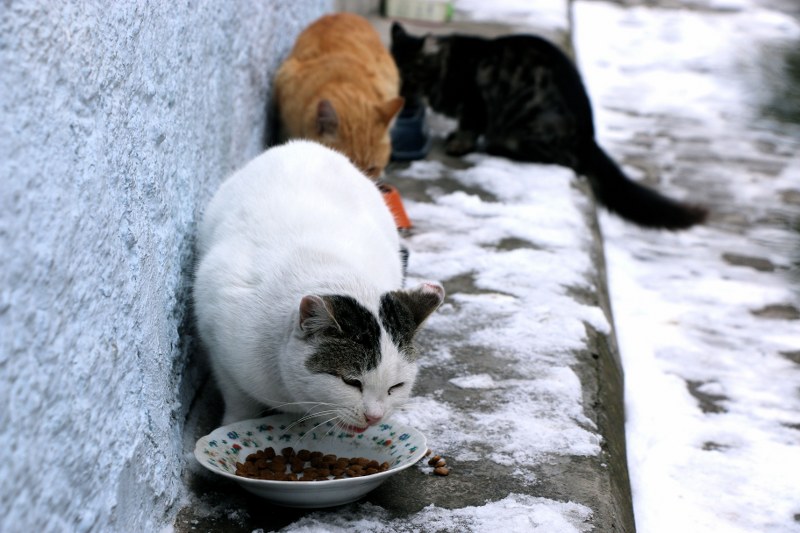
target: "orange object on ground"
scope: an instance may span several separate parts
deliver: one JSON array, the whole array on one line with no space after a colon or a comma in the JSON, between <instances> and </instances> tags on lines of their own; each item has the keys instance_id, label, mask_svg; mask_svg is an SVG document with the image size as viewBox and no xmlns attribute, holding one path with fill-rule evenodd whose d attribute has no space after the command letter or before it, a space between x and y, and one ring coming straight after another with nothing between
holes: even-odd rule
<instances>
[{"instance_id":1,"label":"orange object on ground","mask_svg":"<svg viewBox=\"0 0 800 533\"><path fill-rule=\"evenodd\" d=\"M399 191L393 186L383 183L378 185L386 204L393 216L398 229L408 229L412 227L412 225L403 205Z\"/></svg>"}]
</instances>

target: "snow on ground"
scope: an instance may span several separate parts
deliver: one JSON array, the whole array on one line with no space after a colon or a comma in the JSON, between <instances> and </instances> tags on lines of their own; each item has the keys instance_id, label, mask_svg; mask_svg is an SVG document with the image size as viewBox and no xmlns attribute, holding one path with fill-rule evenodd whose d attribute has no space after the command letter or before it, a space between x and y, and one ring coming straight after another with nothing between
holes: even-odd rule
<instances>
[{"instance_id":1,"label":"snow on ground","mask_svg":"<svg viewBox=\"0 0 800 533\"><path fill-rule=\"evenodd\" d=\"M469 20L482 21L512 21L516 24L543 27L555 30L568 31L568 0L536 0L533 10L531 0L502 0L498 1L474 0L455 0L453 3L457 14Z\"/></svg>"},{"instance_id":2,"label":"snow on ground","mask_svg":"<svg viewBox=\"0 0 800 533\"><path fill-rule=\"evenodd\" d=\"M628 451L638 533L680 532L800 532L800 366L794 361L800 348L800 323L797 319L797 279L790 278L800 247L800 236L789 227L799 212L780 200L789 192L800 190L800 143L796 130L782 128L756 115L770 89L763 71L781 63L775 50L797 48L800 37L799 21L758 6L753 0L737 0L716 11L625 8L606 3L578 2L575 9L576 49L593 100L600 141L616 156L632 161L653 158L660 188L676 196L708 201L718 213L707 226L676 234L643 231L607 215L602 216L613 310L625 372Z\"/></svg>"},{"instance_id":3,"label":"snow on ground","mask_svg":"<svg viewBox=\"0 0 800 533\"><path fill-rule=\"evenodd\" d=\"M426 329L449 339L439 353L426 353L420 363L422 369L452 364L453 352L463 348L485 350L508 361L507 375L465 374L451 381L457 388L479 390L483 409L455 411L436 393L418 399L405 417L432 439L431 448L460 460L478 460L481 441L492 442L491 459L498 464L533 463L546 454L596 455L600 445L593 423L583 413L580 382L569 366L576 361L570 352L584 348L586 339L585 321L600 331L609 331L609 325L601 309L584 305L566 295L568 288L587 288L587 275L592 269L587 251L590 243L578 205L586 202L570 185L573 173L561 167L523 164L477 154L467 159L475 165L463 170L447 171L437 161L415 161L403 175L424 180L445 171L464 186L479 186L496 197L489 199L459 191L438 195L433 203L406 202L407 209L418 230L410 239L409 284L416 278L445 280L467 275L473 277L479 294L456 293L449 295L449 302L426 322ZM501 251L496 247L507 238L528 240L535 247Z\"/></svg>"},{"instance_id":4,"label":"snow on ground","mask_svg":"<svg viewBox=\"0 0 800 533\"><path fill-rule=\"evenodd\" d=\"M478 507L468 507L457 509L445 509L430 505L411 517L391 518L383 508L368 503L361 506L354 516L326 515L312 514L301 519L282 531L294 533L342 533L356 531L368 531L372 533L394 533L400 531L429 531L447 528L446 531L496 531L542 533L582 533L592 530L588 522L591 513L586 507L570 502L558 502L525 495L511 494L504 499Z\"/></svg>"}]
</instances>

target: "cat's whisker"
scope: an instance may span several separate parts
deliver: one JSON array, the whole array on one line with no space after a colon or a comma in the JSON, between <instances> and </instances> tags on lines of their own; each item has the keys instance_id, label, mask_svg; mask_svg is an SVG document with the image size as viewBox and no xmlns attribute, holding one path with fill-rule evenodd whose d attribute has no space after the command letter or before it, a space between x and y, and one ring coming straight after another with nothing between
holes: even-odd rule
<instances>
[{"instance_id":1,"label":"cat's whisker","mask_svg":"<svg viewBox=\"0 0 800 533\"><path fill-rule=\"evenodd\" d=\"M304 416L297 420L289 424L286 429L288 430L296 426L301 423L311 419L338 413L338 410L330 410L326 411L322 411L317 413L311 414Z\"/></svg>"},{"instance_id":2,"label":"cat's whisker","mask_svg":"<svg viewBox=\"0 0 800 533\"><path fill-rule=\"evenodd\" d=\"M327 410L329 411L324 411L317 413L308 415L303 417L294 423L298 423L313 419L330 415L336 415L340 412L337 410Z\"/></svg>"},{"instance_id":3,"label":"cat's whisker","mask_svg":"<svg viewBox=\"0 0 800 533\"><path fill-rule=\"evenodd\" d=\"M333 407L344 407L340 404L316 401L300 401L279 403L272 400L268 398L264 398L265 401L278 404L269 409L280 409L288 406L292 406L296 405L299 406L305 404L323 405Z\"/></svg>"},{"instance_id":4,"label":"cat's whisker","mask_svg":"<svg viewBox=\"0 0 800 533\"><path fill-rule=\"evenodd\" d=\"M330 412L334 412L344 407L343 405L321 402L319 402L314 405L305 411L304 415L312 414L312 410L320 406L333 407L337 409L332 409L320 411L315 412L314 414L326 413Z\"/></svg>"},{"instance_id":5,"label":"cat's whisker","mask_svg":"<svg viewBox=\"0 0 800 533\"><path fill-rule=\"evenodd\" d=\"M308 435L318 428L319 427L323 425L339 418L338 416L335 416L320 423L316 425L304 433L297 441L298 444Z\"/></svg>"},{"instance_id":6,"label":"cat's whisker","mask_svg":"<svg viewBox=\"0 0 800 533\"><path fill-rule=\"evenodd\" d=\"M329 406L334 407L343 407L344 405L342 404L326 402L308 400L310 401L305 401L291 402L291 404L307 404L311 403L312 404Z\"/></svg>"},{"instance_id":7,"label":"cat's whisker","mask_svg":"<svg viewBox=\"0 0 800 533\"><path fill-rule=\"evenodd\" d=\"M301 415L297 415L303 418L312 417L317 415L331 413L340 411L341 409L337 408L335 409L324 409L317 411L311 412L307 411Z\"/></svg>"},{"instance_id":8,"label":"cat's whisker","mask_svg":"<svg viewBox=\"0 0 800 533\"><path fill-rule=\"evenodd\" d=\"M336 432L336 431L339 426L338 419L329 430L330 431L327 431L323 437L323 438L327 438L334 435L332 434Z\"/></svg>"},{"instance_id":9,"label":"cat's whisker","mask_svg":"<svg viewBox=\"0 0 800 533\"><path fill-rule=\"evenodd\" d=\"M341 430L342 431L346 431L346 426L341 419L341 417L338 417L329 431L326 432L323 438L335 437L336 432Z\"/></svg>"},{"instance_id":10,"label":"cat's whisker","mask_svg":"<svg viewBox=\"0 0 800 533\"><path fill-rule=\"evenodd\" d=\"M321 423L316 425L313 429L316 429L321 426L335 420L337 420L340 418L338 415L322 422ZM335 424L334 422L334 426L335 428Z\"/></svg>"}]
</instances>

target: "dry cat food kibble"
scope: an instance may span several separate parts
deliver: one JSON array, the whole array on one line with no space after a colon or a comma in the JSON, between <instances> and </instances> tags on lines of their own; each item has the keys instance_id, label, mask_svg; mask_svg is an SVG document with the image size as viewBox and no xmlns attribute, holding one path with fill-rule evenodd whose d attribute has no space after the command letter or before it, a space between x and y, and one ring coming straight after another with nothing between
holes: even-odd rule
<instances>
[{"instance_id":1,"label":"dry cat food kibble","mask_svg":"<svg viewBox=\"0 0 800 533\"><path fill-rule=\"evenodd\" d=\"M291 447L284 448L278 453L270 447L249 455L243 463L236 462L236 475L252 479L287 481L318 481L358 477L369 475L389 470L389 462L380 463L366 458L346 458L320 452L313 452L304 449L297 452Z\"/></svg>"},{"instance_id":2,"label":"dry cat food kibble","mask_svg":"<svg viewBox=\"0 0 800 533\"><path fill-rule=\"evenodd\" d=\"M450 470L446 465L446 460L439 455L433 455L428 461L428 465L434 467L433 473L440 476L446 476L450 474ZM432 451L428 449L425 455L426 457L431 455Z\"/></svg>"}]
</instances>

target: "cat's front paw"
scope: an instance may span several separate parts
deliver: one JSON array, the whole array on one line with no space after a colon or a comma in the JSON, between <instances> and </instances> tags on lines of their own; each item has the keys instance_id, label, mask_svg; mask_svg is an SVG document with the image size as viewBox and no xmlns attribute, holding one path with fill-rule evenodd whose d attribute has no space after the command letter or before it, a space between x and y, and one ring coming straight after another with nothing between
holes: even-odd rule
<instances>
[{"instance_id":1,"label":"cat's front paw","mask_svg":"<svg viewBox=\"0 0 800 533\"><path fill-rule=\"evenodd\" d=\"M447 139L445 145L445 150L448 155L459 156L475 151L477 143L477 139L478 135L473 132L459 130L450 134Z\"/></svg>"}]
</instances>

